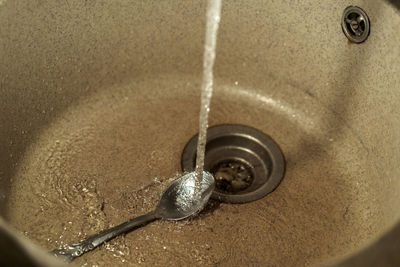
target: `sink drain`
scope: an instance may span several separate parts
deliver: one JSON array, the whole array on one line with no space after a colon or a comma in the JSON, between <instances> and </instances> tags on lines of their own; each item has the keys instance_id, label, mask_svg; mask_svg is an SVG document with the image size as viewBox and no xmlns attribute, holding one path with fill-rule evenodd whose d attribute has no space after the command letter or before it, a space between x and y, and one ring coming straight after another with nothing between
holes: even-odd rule
<instances>
[{"instance_id":1,"label":"sink drain","mask_svg":"<svg viewBox=\"0 0 400 267\"><path fill-rule=\"evenodd\" d=\"M223 124L208 128L205 161L204 168L213 174L216 180L216 189L213 193L212 198L220 201L234 203L243 203L253 201L262 198L274 190L279 184L284 175L285 163L283 155L278 145L267 135L251 127L241 125ZM188 172L195 170L197 139L198 135L194 135L186 145L182 154L181 162L183 171Z\"/></svg>"},{"instance_id":2,"label":"sink drain","mask_svg":"<svg viewBox=\"0 0 400 267\"><path fill-rule=\"evenodd\" d=\"M368 37L370 32L370 22L368 17L364 10L358 7L354 6L348 6L344 11L341 19L341 23L342 29L347 38L352 42L357 43L361 43L365 41Z\"/></svg>"},{"instance_id":3,"label":"sink drain","mask_svg":"<svg viewBox=\"0 0 400 267\"><path fill-rule=\"evenodd\" d=\"M251 166L244 162L234 159L229 159L231 160L226 160L219 163L209 171L213 173L216 181L216 190L222 193L236 193L244 190L248 188L252 183L254 179L254 174Z\"/></svg>"}]
</instances>

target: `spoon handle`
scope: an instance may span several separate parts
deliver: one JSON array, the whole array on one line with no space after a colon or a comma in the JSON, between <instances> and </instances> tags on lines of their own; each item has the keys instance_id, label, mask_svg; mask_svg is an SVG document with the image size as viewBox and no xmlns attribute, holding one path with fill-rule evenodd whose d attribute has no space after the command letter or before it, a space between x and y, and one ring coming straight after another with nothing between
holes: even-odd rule
<instances>
[{"instance_id":1,"label":"spoon handle","mask_svg":"<svg viewBox=\"0 0 400 267\"><path fill-rule=\"evenodd\" d=\"M110 240L119 235L127 232L137 227L142 226L148 223L160 218L154 211L144 215L139 216L121 224L91 236L85 239L78 243L65 247L65 248L53 250L51 253L56 256L66 261L71 261L75 258L80 256L85 253L92 250L103 243Z\"/></svg>"}]
</instances>

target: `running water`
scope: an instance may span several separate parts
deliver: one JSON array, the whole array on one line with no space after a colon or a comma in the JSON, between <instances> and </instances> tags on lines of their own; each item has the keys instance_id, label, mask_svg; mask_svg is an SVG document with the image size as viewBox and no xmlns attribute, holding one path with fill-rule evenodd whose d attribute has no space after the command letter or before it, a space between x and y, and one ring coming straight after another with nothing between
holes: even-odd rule
<instances>
[{"instance_id":1,"label":"running water","mask_svg":"<svg viewBox=\"0 0 400 267\"><path fill-rule=\"evenodd\" d=\"M201 98L201 103L199 125L199 130L196 161L195 176L195 195L197 195L202 180L204 164L205 150L208 122L208 116L210 108L210 101L212 96L213 86L213 68L215 57L215 50L216 46L217 32L220 20L221 0L208 0L208 3L206 19L206 29L205 44L203 62L203 74Z\"/></svg>"}]
</instances>

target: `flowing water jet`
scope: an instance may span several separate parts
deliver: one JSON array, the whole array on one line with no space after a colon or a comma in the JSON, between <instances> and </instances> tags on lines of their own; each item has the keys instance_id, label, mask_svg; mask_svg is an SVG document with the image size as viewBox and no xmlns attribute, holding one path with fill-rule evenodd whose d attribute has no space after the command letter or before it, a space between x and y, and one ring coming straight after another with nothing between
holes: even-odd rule
<instances>
[{"instance_id":1,"label":"flowing water jet","mask_svg":"<svg viewBox=\"0 0 400 267\"><path fill-rule=\"evenodd\" d=\"M203 74L201 98L201 104L199 120L199 131L197 147L196 166L195 170L196 190L196 196L201 183L204 166L205 149L207 136L208 120L208 116L210 109L210 105L213 89L213 69L216 53L216 42L218 29L220 20L221 0L209 0L208 3L206 19L206 31L204 52L203 65Z\"/></svg>"}]
</instances>

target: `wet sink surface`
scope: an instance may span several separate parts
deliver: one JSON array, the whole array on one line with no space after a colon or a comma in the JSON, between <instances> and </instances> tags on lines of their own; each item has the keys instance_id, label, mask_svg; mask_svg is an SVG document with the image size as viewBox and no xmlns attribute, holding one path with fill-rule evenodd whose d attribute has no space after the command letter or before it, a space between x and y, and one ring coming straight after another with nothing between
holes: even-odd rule
<instances>
[{"instance_id":1,"label":"wet sink surface","mask_svg":"<svg viewBox=\"0 0 400 267\"><path fill-rule=\"evenodd\" d=\"M218 82L211 113L211 125L222 123L237 123L255 127L271 135L280 145L287 159L287 171L284 179L276 191L261 200L241 205L211 203L207 210L197 218L182 222L157 222L110 242L94 252L77 259L77 264L102 265L129 263L144 263L153 265L178 264L215 264L228 265L242 263L289 265L316 263L355 248L378 229L378 225L360 207L359 198L363 191L371 190L356 178L364 170L350 169L347 165L351 162L366 160L364 148L353 138L354 152L338 159L341 143L333 132L330 136L318 131L312 118L293 117L292 110L287 103L277 103L267 95L262 96L237 84ZM49 250L72 242L153 209L161 193L177 174L180 167L180 156L186 141L197 132L199 101L198 84L195 78L188 76L161 75L157 77L107 90L87 98L67 111L45 130L25 154L11 188L7 220L28 237Z\"/></svg>"}]
</instances>

